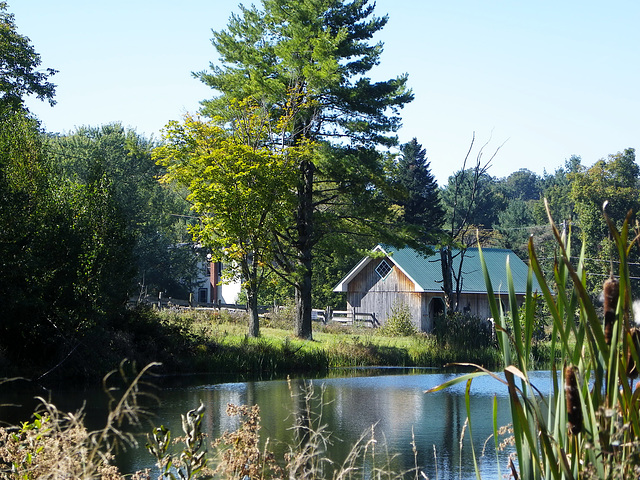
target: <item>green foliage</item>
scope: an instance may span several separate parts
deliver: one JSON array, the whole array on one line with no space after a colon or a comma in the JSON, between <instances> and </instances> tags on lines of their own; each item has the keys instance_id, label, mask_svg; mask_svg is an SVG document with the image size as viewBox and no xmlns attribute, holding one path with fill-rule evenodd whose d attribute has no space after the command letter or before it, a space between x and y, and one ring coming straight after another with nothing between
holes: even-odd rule
<instances>
[{"instance_id":1,"label":"green foliage","mask_svg":"<svg viewBox=\"0 0 640 480\"><path fill-rule=\"evenodd\" d=\"M446 213L446 226L456 233L463 224L490 227L497 223L498 217L498 212L502 210L505 205L505 201L501 191L499 191L496 179L485 172L477 172L473 168L457 172L449 177L448 184L442 191L442 198Z\"/></svg>"},{"instance_id":2,"label":"green foliage","mask_svg":"<svg viewBox=\"0 0 640 480\"><path fill-rule=\"evenodd\" d=\"M497 229L501 236L500 243L506 248L512 249L520 258L526 258L528 240L531 233L527 227L535 225L532 209L532 203L519 199L509 201L505 209L498 213L498 224Z\"/></svg>"},{"instance_id":3,"label":"green foliage","mask_svg":"<svg viewBox=\"0 0 640 480\"><path fill-rule=\"evenodd\" d=\"M189 411L186 415L182 415L182 426L184 435L181 439L185 446L178 455L170 453L171 441L171 433L166 427L162 426L153 429L152 434L148 435L147 449L155 458L158 466L162 473L160 478L175 480L190 480L198 478L208 478L198 474L207 468L205 436L201 427L205 408L202 402L199 407Z\"/></svg>"},{"instance_id":4,"label":"green foliage","mask_svg":"<svg viewBox=\"0 0 640 480\"><path fill-rule=\"evenodd\" d=\"M188 200L200 218L200 223L192 227L191 232L196 240L210 249L213 259L224 261L238 272L243 280L251 317L248 333L252 336L259 336L258 305L258 292L264 269L273 262L277 245L273 243L273 232L285 230L294 203L292 192L296 176L296 166L301 157L310 157L313 153L312 146L303 144L284 150L277 149L269 144L270 134L279 126L283 129L280 135L284 136L287 131L286 118L278 125L271 125L266 111L253 102L232 102L229 109L235 113L230 131L220 120L208 122L186 117L184 124L170 123L164 136L166 142L154 151L154 158L168 169L162 181L175 182L189 190Z\"/></svg>"},{"instance_id":5,"label":"green foliage","mask_svg":"<svg viewBox=\"0 0 640 480\"><path fill-rule=\"evenodd\" d=\"M23 101L25 96L35 94L39 100L48 100L50 104L54 106L55 85L48 81L49 77L57 73L54 69L48 68L44 71L38 68L41 63L41 58L30 43L29 38L18 33L14 20L14 15L7 12L8 4L2 0L0 4L0 56L2 60L0 70L0 108L16 111L24 109Z\"/></svg>"},{"instance_id":6,"label":"green foliage","mask_svg":"<svg viewBox=\"0 0 640 480\"><path fill-rule=\"evenodd\" d=\"M640 198L637 193L640 180L640 169L635 160L635 150L630 148L596 162L590 169L582 168L570 175L571 183L570 199L574 202L580 230L585 247L586 267L590 273L608 275L610 269L609 258L614 248L608 238L608 228L602 216L602 209L605 202L607 215L620 227L629 211L640 212ZM597 293L600 280L596 274L588 278L587 288L590 292ZM629 266L635 270L632 277L637 277L640 272L633 264ZM637 263L639 258L634 250L631 263Z\"/></svg>"},{"instance_id":7,"label":"green foliage","mask_svg":"<svg viewBox=\"0 0 640 480\"><path fill-rule=\"evenodd\" d=\"M117 314L125 305L132 275L131 242L123 217L113 197L113 186L100 170L96 170L92 181L86 184L61 180L54 175L37 123L22 112L0 111L0 219L3 226L0 233L0 297L7 300L3 307L3 321L0 327L0 342L13 361L23 362L28 365L56 361L76 347L78 342L91 328Z\"/></svg>"},{"instance_id":8,"label":"green foliage","mask_svg":"<svg viewBox=\"0 0 640 480\"><path fill-rule=\"evenodd\" d=\"M400 304L394 304L391 310L391 314L384 324L379 330L379 334L392 337L399 336L410 336L417 333L417 329L414 323L409 307L406 304L402 303Z\"/></svg>"},{"instance_id":9,"label":"green foliage","mask_svg":"<svg viewBox=\"0 0 640 480\"><path fill-rule=\"evenodd\" d=\"M542 180L533 172L525 168L521 168L508 176L501 184L504 197L510 201L513 200L531 201L539 200L542 192Z\"/></svg>"},{"instance_id":10,"label":"green foliage","mask_svg":"<svg viewBox=\"0 0 640 480\"><path fill-rule=\"evenodd\" d=\"M220 56L220 61L211 65L211 71L196 73L201 80L219 93L218 97L203 102L203 113L209 116L226 118L231 100L260 99L274 118L293 115L288 135L277 143L285 148L298 147L308 142L324 142L318 156L299 158L297 176L291 190L296 193L296 206L287 228L277 231L277 241L280 246L278 262L296 291L296 299L299 305L295 328L296 336L311 339L312 252L324 236L345 232L367 233L385 229L389 232L401 232L403 228L397 222L391 225L391 204L385 196L389 193L378 145L393 146L397 141L393 134L400 126L399 109L414 98L406 85L407 75L374 83L365 75L380 59L382 44L370 44L374 34L386 24L387 19L373 16L374 5L367 0L325 0L310 2L290 0L263 0L260 7L240 7L240 13L231 17L227 30L215 32L212 42Z\"/></svg>"},{"instance_id":11,"label":"green foliage","mask_svg":"<svg viewBox=\"0 0 640 480\"><path fill-rule=\"evenodd\" d=\"M430 170L430 164L427 159L426 152L418 142L416 138L400 147L401 156L394 166L392 177L404 190L404 194L399 204L403 209L403 220L409 224L416 226L419 232L419 241L426 245L436 244L435 238L440 231L444 221L444 210L441 204L440 194L436 180Z\"/></svg>"},{"instance_id":12,"label":"green foliage","mask_svg":"<svg viewBox=\"0 0 640 480\"><path fill-rule=\"evenodd\" d=\"M434 326L433 333L439 345L454 349L480 349L489 347L492 348L494 344L493 332L491 324L485 320L473 315L467 313L457 312L452 312L446 315L438 316L434 321Z\"/></svg>"},{"instance_id":13,"label":"green foliage","mask_svg":"<svg viewBox=\"0 0 640 480\"><path fill-rule=\"evenodd\" d=\"M379 62L383 44L368 44L375 33L384 27L388 18L373 17L373 7L368 0L326 0L306 3L289 0L262 0L263 9L240 7L240 14L231 17L227 30L215 32L212 42L220 55L220 67L212 65L212 72L200 72L196 74L205 84L222 93L222 97L204 102L204 112L211 116L222 114L230 98L241 100L250 97L264 99L268 104L283 108L292 89L294 94L302 93L309 98L301 103L307 105L299 111L300 126L305 128L303 135L345 134L361 143L393 143L394 139L385 137L383 133L395 131L399 126L398 109L411 100L413 96L406 88L406 76L375 83L363 75Z\"/></svg>"},{"instance_id":14,"label":"green foliage","mask_svg":"<svg viewBox=\"0 0 640 480\"><path fill-rule=\"evenodd\" d=\"M46 148L51 152L53 167L63 180L83 184L94 182L98 176L104 176L110 182L114 201L122 213L127 231L133 240L133 261L136 268L135 285L131 285L130 293L141 290L142 295L163 292L167 295L187 299L195 277L198 258L186 230L191 221L185 221L189 212L188 205L177 191L158 183L157 177L165 172L150 156L155 143L116 123L96 128L82 127L67 135L49 137Z\"/></svg>"}]
</instances>

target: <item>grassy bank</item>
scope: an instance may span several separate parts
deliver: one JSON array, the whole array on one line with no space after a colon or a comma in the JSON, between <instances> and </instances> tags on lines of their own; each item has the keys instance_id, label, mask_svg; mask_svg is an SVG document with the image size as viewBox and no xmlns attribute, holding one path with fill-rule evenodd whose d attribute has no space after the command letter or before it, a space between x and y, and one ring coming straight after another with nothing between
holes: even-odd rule
<instances>
[{"instance_id":1,"label":"grassy bank","mask_svg":"<svg viewBox=\"0 0 640 480\"><path fill-rule=\"evenodd\" d=\"M231 372L255 375L276 375L292 373L325 373L329 368L376 366L440 367L453 362L473 362L492 368L499 366L499 352L492 347L466 349L439 343L434 335L416 334L405 336L386 336L377 329L345 326L316 324L312 341L301 340L292 336L291 320L287 318L265 318L259 338L247 338L246 333L246 317L241 314L216 313L187 311L183 312L163 312L158 316L165 325L181 325L184 334L192 337L195 341L193 364L194 372Z\"/></svg>"},{"instance_id":2,"label":"grassy bank","mask_svg":"<svg viewBox=\"0 0 640 480\"><path fill-rule=\"evenodd\" d=\"M285 312L263 320L260 338L247 338L247 320L245 314L207 311L156 311L149 309L136 309L109 326L97 329L71 345L62 345L58 354L45 365L11 361L0 354L0 377L22 376L43 381L92 381L115 369L125 357L139 366L160 361L162 373L231 373L254 378L266 378L291 374L323 375L331 368L377 366L440 367L453 362L473 362L494 370L500 365L498 351L493 347L454 345L430 335L416 333L405 336L387 336L379 329L314 324L313 341L304 341L293 337L292 316Z\"/></svg>"}]
</instances>

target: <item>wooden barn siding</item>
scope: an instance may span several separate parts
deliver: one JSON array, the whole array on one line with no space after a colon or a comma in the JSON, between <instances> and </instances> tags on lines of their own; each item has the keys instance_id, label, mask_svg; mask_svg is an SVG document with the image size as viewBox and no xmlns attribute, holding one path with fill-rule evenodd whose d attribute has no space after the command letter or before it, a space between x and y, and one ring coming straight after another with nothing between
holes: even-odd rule
<instances>
[{"instance_id":1,"label":"wooden barn siding","mask_svg":"<svg viewBox=\"0 0 640 480\"><path fill-rule=\"evenodd\" d=\"M392 308L403 303L409 307L412 319L416 327L420 329L421 325L423 298L421 293L415 292L413 283L395 266L385 279L381 279L375 270L381 260L377 260L369 263L349 284L347 298L348 308L353 308L357 311L375 313L377 319L382 325L391 316Z\"/></svg>"},{"instance_id":2,"label":"wooden barn siding","mask_svg":"<svg viewBox=\"0 0 640 480\"><path fill-rule=\"evenodd\" d=\"M487 294L462 294L459 307L459 311L464 312L468 306L470 313L483 319L492 317ZM502 302L502 307L505 312L507 312L509 307L507 295L497 295L496 300L498 304L499 309ZM524 295L515 295L519 306L524 302Z\"/></svg>"}]
</instances>

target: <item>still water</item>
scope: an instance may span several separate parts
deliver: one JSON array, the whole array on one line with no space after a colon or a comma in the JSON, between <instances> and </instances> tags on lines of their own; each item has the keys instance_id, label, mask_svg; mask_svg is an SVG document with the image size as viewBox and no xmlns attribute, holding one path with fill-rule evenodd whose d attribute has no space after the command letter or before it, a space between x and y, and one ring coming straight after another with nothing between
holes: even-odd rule
<instances>
[{"instance_id":1,"label":"still water","mask_svg":"<svg viewBox=\"0 0 640 480\"><path fill-rule=\"evenodd\" d=\"M465 384L460 384L440 392L425 394L424 391L453 378L459 374L417 369L357 369L333 373L332 377L312 380L299 379L239 382L221 382L199 377L184 377L164 380L156 394L161 401L153 410L155 425L164 424L172 430L173 436L181 435L181 415L203 403L206 407L203 429L211 439L219 437L224 431L238 428L238 418L226 416L226 404L259 405L261 414L261 438L269 437L269 448L281 459L295 438L294 424L296 415L302 413L304 405L300 392L305 385L312 384L317 400L312 402L313 416L321 415L321 422L332 435L325 454L336 463L342 463L351 449L364 434L367 442L375 434L377 459L394 455L393 466L396 471L410 470L416 464L431 479L475 479L474 467L468 426L465 430L461 448L461 439L467 416L465 400ZM510 415L506 387L495 379L481 377L473 380L471 391L471 421L473 441L483 478L498 478L496 452L494 447L492 408L494 395L498 400L498 426L510 424ZM123 472L130 473L143 468L153 468L153 459L144 448L145 439L140 438L140 448L128 451L118 456L118 464ZM71 396L85 396L88 423L100 424L101 412L105 411L98 392L85 391L81 392L63 392L67 405ZM543 391L548 391L550 372L532 372L532 383ZM511 450L497 452L502 475L507 473L507 457ZM54 393L52 400L59 405Z\"/></svg>"}]
</instances>

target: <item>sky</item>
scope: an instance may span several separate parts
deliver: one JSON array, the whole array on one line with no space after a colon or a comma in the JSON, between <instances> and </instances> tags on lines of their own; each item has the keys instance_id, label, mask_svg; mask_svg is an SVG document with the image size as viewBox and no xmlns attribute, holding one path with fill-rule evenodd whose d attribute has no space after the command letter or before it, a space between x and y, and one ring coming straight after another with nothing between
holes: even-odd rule
<instances>
[{"instance_id":1,"label":"sky","mask_svg":"<svg viewBox=\"0 0 640 480\"><path fill-rule=\"evenodd\" d=\"M375 14L390 16L387 25L373 40L385 43L380 63L369 74L374 81L386 80L406 73L416 99L402 110L403 125L397 134L402 144L415 137L426 150L433 174L441 187L462 165L475 135L475 144L466 166L472 166L480 154L483 164L495 154L488 173L500 179L524 167L540 175L556 171L573 155L579 155L585 167L610 154L639 146L640 124L640 1L600 0L377 0ZM206 69L219 58L210 41L212 32L224 29L239 2L235 0L112 0L108 2L79 0L7 0L20 34L27 36L43 61L41 67L60 71L51 79L57 86L55 107L31 98L27 104L49 132L69 133L82 126L100 126L117 121L148 137L161 138L161 130L169 120L180 120L186 112L198 112L199 102L216 94L191 74Z\"/></svg>"}]
</instances>

